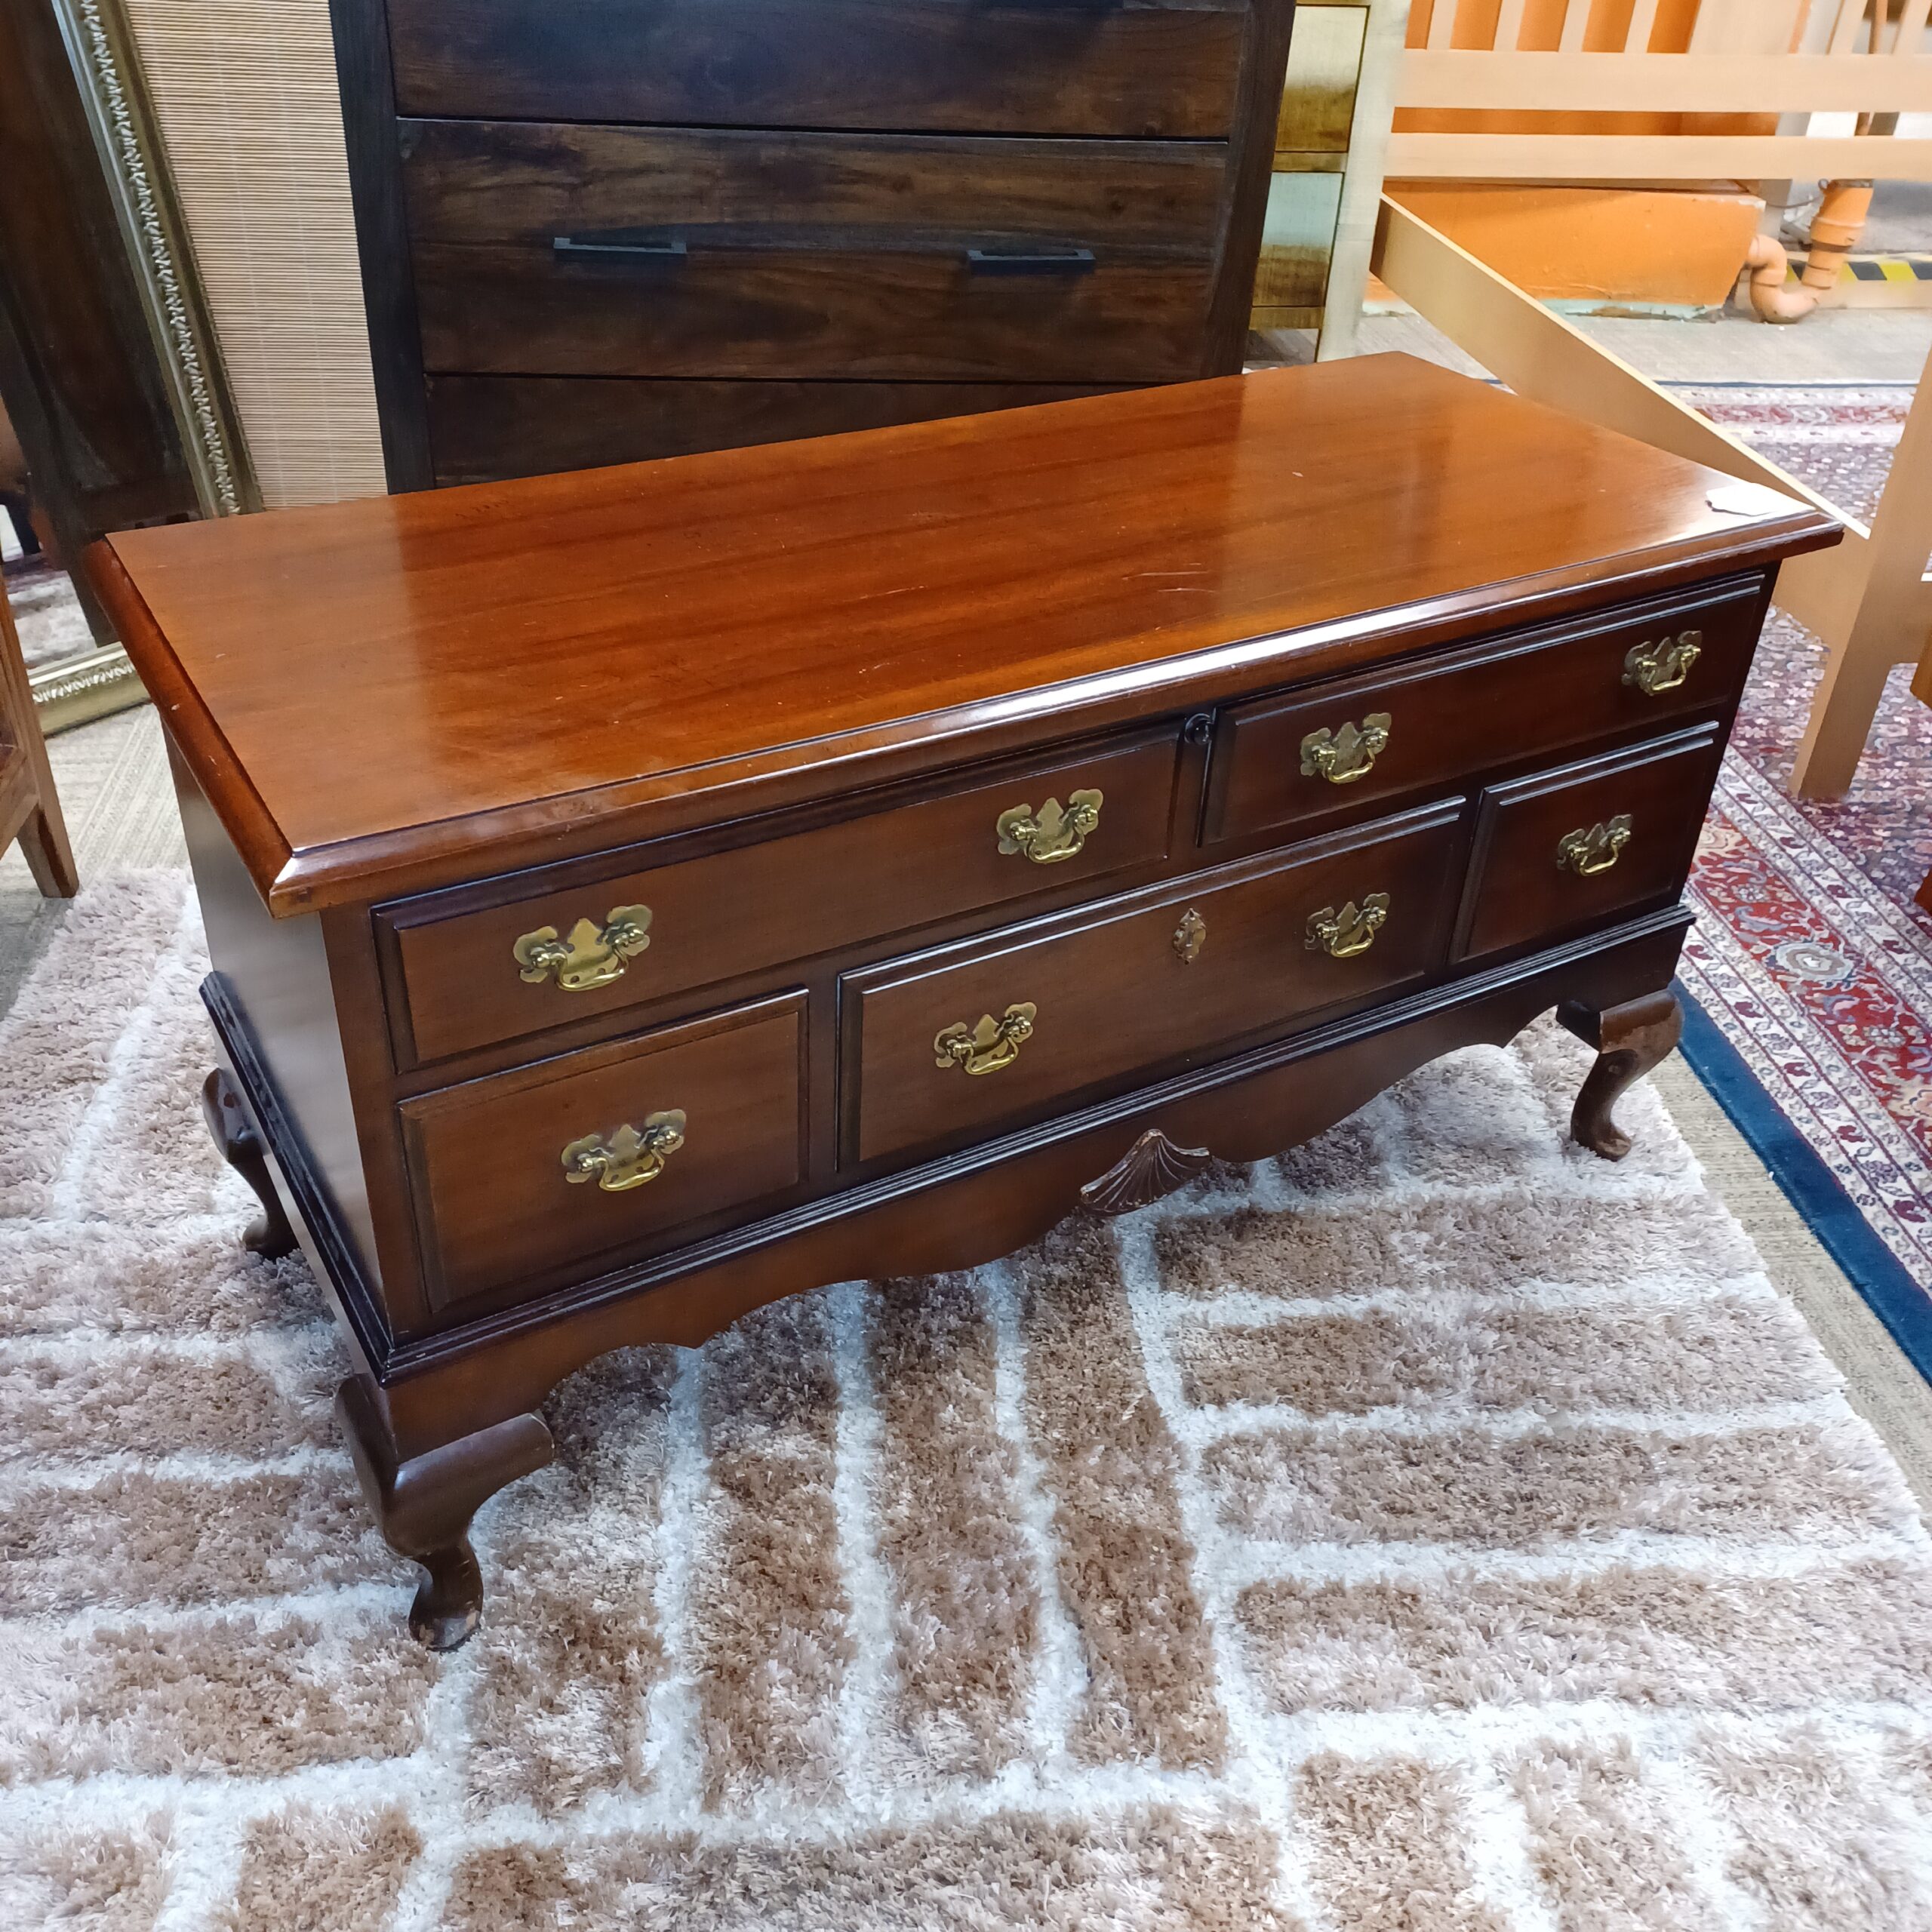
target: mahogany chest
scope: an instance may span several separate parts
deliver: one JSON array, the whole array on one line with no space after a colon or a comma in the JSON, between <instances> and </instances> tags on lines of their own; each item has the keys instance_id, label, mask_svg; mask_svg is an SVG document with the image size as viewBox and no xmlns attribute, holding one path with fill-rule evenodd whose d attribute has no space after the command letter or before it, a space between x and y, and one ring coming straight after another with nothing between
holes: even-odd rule
<instances>
[{"instance_id":1,"label":"mahogany chest","mask_svg":"<svg viewBox=\"0 0 1932 1932\"><path fill-rule=\"evenodd\" d=\"M1292 0L331 0L375 377L390 488L405 490L832 432L1120 387L1237 372L1241 365L1293 14Z\"/></svg>"},{"instance_id":2,"label":"mahogany chest","mask_svg":"<svg viewBox=\"0 0 1932 1932\"><path fill-rule=\"evenodd\" d=\"M1432 1056L1510 1035L1550 1007L1600 1050L1574 1131L1607 1158L1624 1151L1611 1103L1675 1041L1681 889L1780 558L1836 538L1813 509L1402 357L1382 357L633 466L116 536L91 563L169 734L215 971L205 988L220 1062L204 1097L219 1140L263 1199L257 1246L301 1245L334 1299L355 1359L340 1407L386 1535L429 1571L413 1621L430 1641L460 1641L481 1601L466 1527L485 1497L550 1454L539 1405L562 1376L617 1345L701 1340L759 1303L831 1281L971 1266L1027 1242L1065 1215L1137 1208L1220 1158L1255 1160L1324 1128Z\"/></svg>"}]
</instances>

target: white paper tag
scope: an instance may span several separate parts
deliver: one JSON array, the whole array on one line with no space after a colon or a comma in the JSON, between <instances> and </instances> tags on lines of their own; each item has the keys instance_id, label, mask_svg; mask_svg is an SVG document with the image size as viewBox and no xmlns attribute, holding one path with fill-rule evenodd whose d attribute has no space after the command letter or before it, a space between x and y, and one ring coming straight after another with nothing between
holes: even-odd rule
<instances>
[{"instance_id":1,"label":"white paper tag","mask_svg":"<svg viewBox=\"0 0 1932 1932\"><path fill-rule=\"evenodd\" d=\"M1798 500L1763 485L1739 481L1709 491L1707 499L1710 508L1720 513L1749 517L1789 514L1801 511L1806 506Z\"/></svg>"}]
</instances>

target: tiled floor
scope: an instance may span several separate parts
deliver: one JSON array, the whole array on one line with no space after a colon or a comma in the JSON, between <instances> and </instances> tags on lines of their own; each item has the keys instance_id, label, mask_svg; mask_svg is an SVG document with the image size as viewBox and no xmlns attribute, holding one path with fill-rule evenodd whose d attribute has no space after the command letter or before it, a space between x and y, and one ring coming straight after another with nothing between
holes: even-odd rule
<instances>
[{"instance_id":1,"label":"tiled floor","mask_svg":"<svg viewBox=\"0 0 1932 1932\"><path fill-rule=\"evenodd\" d=\"M1745 383L1756 384L1917 383L1932 347L1932 310L1844 309L1820 311L1795 325L1773 325L1734 312L1708 322L1584 317L1577 324L1598 342L1655 381L1703 383Z\"/></svg>"},{"instance_id":2,"label":"tiled floor","mask_svg":"<svg viewBox=\"0 0 1932 1932\"><path fill-rule=\"evenodd\" d=\"M1877 184L1872 211L1861 238L1860 249L1871 253L1932 254L1932 183L1889 182Z\"/></svg>"},{"instance_id":3,"label":"tiled floor","mask_svg":"<svg viewBox=\"0 0 1932 1932\"><path fill-rule=\"evenodd\" d=\"M1906 311L1848 309L1820 311L1795 325L1771 325L1737 313L1707 321L1595 317L1573 318L1577 326L1654 381L1712 384L1917 383L1932 347L1932 309ZM1364 317L1358 339L1361 353L1401 350L1475 376L1487 373L1431 325L1412 313ZM1257 338L1281 361L1295 363L1312 359L1313 332L1280 330Z\"/></svg>"}]
</instances>

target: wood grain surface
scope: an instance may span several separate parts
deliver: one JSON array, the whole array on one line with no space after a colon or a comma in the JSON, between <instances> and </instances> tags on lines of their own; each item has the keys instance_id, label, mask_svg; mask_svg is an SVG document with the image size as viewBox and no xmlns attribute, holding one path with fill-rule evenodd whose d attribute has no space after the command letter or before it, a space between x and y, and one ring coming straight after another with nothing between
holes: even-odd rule
<instances>
[{"instance_id":1,"label":"wood grain surface","mask_svg":"<svg viewBox=\"0 0 1932 1932\"><path fill-rule=\"evenodd\" d=\"M648 464L122 534L89 554L139 670L270 908L281 913L438 885L863 786L1288 682L1757 564L1836 540L1832 520L1795 502L1740 515L1712 507L1717 473L1404 357L1385 356Z\"/></svg>"},{"instance_id":2,"label":"wood grain surface","mask_svg":"<svg viewBox=\"0 0 1932 1932\"><path fill-rule=\"evenodd\" d=\"M646 8L624 0L578 0L572 6L532 8L525 0L390 0L389 14L401 111L426 115L651 121L763 127L804 126L1215 137L1229 131L1249 8L1242 0L1189 0L1183 5L1094 5L1063 0L663 0Z\"/></svg>"},{"instance_id":3,"label":"wood grain surface","mask_svg":"<svg viewBox=\"0 0 1932 1932\"><path fill-rule=\"evenodd\" d=\"M1741 686L1761 626L1769 586L1759 577L1527 640L1518 651L1484 648L1447 654L1413 670L1332 682L1310 692L1229 708L1222 720L1207 814L1208 837L1213 841L1291 824L1303 832L1378 808L1506 761L1541 759L1587 740L1663 727L1689 713L1728 708ZM1371 715L1386 718L1387 742L1366 771L1337 784L1308 769L1303 746L1311 733L1355 727ZM1629 678L1629 656L1688 633L1699 639L1697 658L1674 687L1647 692Z\"/></svg>"},{"instance_id":4,"label":"wood grain surface","mask_svg":"<svg viewBox=\"0 0 1932 1932\"><path fill-rule=\"evenodd\" d=\"M389 485L400 491L982 410L1000 385L1079 391L1231 374L1241 369L1294 10L1293 0L580 0L546 8L507 0L331 0ZM774 394L640 391L543 394L529 385L568 381L774 386ZM583 230L675 230L645 256L552 245ZM1060 257L989 273L968 250Z\"/></svg>"},{"instance_id":5,"label":"wood grain surface","mask_svg":"<svg viewBox=\"0 0 1932 1932\"><path fill-rule=\"evenodd\" d=\"M428 371L703 378L967 380L1135 383L1204 375L1204 334L1222 220L1226 150L1221 143L1017 140L411 121L400 129L425 365Z\"/></svg>"},{"instance_id":6,"label":"wood grain surface","mask_svg":"<svg viewBox=\"0 0 1932 1932\"><path fill-rule=\"evenodd\" d=\"M1453 917L1463 798L1454 796L1396 820L1229 867L1108 905L1100 915L1077 914L848 975L841 987L846 1052L847 1155L860 1163L959 1144L986 1132L1144 1079L1150 1069L1217 1057L1239 1040L1289 1031L1318 1014L1389 995L1419 980L1441 960ZM940 1063L934 1039L943 1028L998 1018L1016 1002L1034 1005L1033 1030L1008 1066L976 1075ZM1358 954L1337 958L1309 943L1309 918L1359 903L1374 894L1387 898L1386 923ZM1191 912L1200 923L1198 952L1186 960L1174 941L1180 921Z\"/></svg>"},{"instance_id":7,"label":"wood grain surface","mask_svg":"<svg viewBox=\"0 0 1932 1932\"><path fill-rule=\"evenodd\" d=\"M1561 938L1577 931L1673 901L1682 890L1722 755L1723 734L1708 725L1490 789L1483 797L1457 957L1478 960ZM1607 824L1620 816L1630 820L1629 842L1607 869L1583 875L1558 864L1559 847L1566 835Z\"/></svg>"},{"instance_id":8,"label":"wood grain surface","mask_svg":"<svg viewBox=\"0 0 1932 1932\"><path fill-rule=\"evenodd\" d=\"M435 481L445 486L635 461L641 450L666 457L1041 404L1114 386L921 381L907 383L497 376L450 374L426 378L429 433Z\"/></svg>"},{"instance_id":9,"label":"wood grain surface","mask_svg":"<svg viewBox=\"0 0 1932 1932\"><path fill-rule=\"evenodd\" d=\"M1066 760L1023 765L934 798L668 865L649 852L647 866L560 890L541 875L509 881L517 897L478 908L463 893L406 902L377 914L378 930L392 935L413 1058L425 1062L789 963L793 965L912 928L1073 888L1093 891L1113 874L1158 864L1167 857L1178 748L1172 731ZM564 992L552 978L534 983L522 978L512 949L521 935L545 926L567 934L584 917L599 924L614 906L642 903L650 912L649 944L608 984ZM1100 823L1078 852L1040 864L1001 845L997 821L1008 808L1066 802L1080 789L1102 795Z\"/></svg>"},{"instance_id":10,"label":"wood grain surface","mask_svg":"<svg viewBox=\"0 0 1932 1932\"><path fill-rule=\"evenodd\" d=\"M795 1185L804 1172L804 995L797 992L460 1085L405 1103L401 1109L433 1306L511 1287L527 1300L552 1275L579 1270L598 1255L636 1254L674 1244L710 1217L771 1200ZM561 1151L592 1134L608 1142L623 1125L641 1131L654 1113L684 1113L683 1140L654 1179L619 1192L568 1178Z\"/></svg>"}]
</instances>

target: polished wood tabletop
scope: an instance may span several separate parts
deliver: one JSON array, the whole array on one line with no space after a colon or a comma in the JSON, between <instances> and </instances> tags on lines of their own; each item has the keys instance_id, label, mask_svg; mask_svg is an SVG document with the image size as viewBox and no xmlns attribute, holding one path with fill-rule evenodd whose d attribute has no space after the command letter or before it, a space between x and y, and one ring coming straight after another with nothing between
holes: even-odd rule
<instances>
[{"instance_id":1,"label":"polished wood tabletop","mask_svg":"<svg viewBox=\"0 0 1932 1932\"><path fill-rule=\"evenodd\" d=\"M715 820L726 802L752 812L1232 692L1272 668L1297 678L1830 543L1837 526L1807 506L1761 493L1743 509L1719 474L1401 355L1385 355L801 442L125 534L97 548L89 563L164 718L274 912L386 897Z\"/></svg>"}]
</instances>

